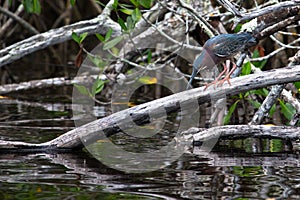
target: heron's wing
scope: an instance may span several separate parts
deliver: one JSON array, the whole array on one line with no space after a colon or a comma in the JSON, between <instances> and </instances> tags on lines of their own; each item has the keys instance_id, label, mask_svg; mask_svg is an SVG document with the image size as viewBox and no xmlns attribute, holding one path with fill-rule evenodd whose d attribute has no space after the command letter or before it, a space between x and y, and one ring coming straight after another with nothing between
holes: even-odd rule
<instances>
[{"instance_id":1,"label":"heron's wing","mask_svg":"<svg viewBox=\"0 0 300 200\"><path fill-rule=\"evenodd\" d=\"M252 37L250 34L226 34L222 36L216 39L217 40L213 42L213 46L212 50L214 53L216 55L220 57L231 57L240 52L244 50L248 42Z\"/></svg>"}]
</instances>

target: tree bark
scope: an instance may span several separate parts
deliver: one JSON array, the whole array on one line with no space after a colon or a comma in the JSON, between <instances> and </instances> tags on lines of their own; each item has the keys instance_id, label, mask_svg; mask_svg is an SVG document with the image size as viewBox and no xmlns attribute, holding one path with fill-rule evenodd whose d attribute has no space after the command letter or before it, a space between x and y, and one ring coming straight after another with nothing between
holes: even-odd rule
<instances>
[{"instance_id":1,"label":"tree bark","mask_svg":"<svg viewBox=\"0 0 300 200\"><path fill-rule=\"evenodd\" d=\"M300 81L300 65L288 67L263 72L258 74L253 74L232 79L230 86L226 82L222 87L218 87L215 89L211 87L204 91L204 87L197 88L175 94L149 102L111 114L111 115L97 120L84 125L68 132L48 142L37 144L32 144L20 142L6 141L0 141L0 149L17 149L21 148L26 149L55 150L69 149L76 148L80 148L83 146L82 139L83 139L91 143L95 141L98 137L98 132L101 131L105 132L107 137L120 131L121 131L120 125L128 123L128 118L131 118L137 125L148 123L150 119L149 113L154 113L158 115L168 114L179 110L181 105L189 105L190 102L196 101L202 103L210 101L211 97L218 98L223 98L222 94L226 94L227 96L234 95L254 89L265 87L272 85Z\"/></svg>"}]
</instances>

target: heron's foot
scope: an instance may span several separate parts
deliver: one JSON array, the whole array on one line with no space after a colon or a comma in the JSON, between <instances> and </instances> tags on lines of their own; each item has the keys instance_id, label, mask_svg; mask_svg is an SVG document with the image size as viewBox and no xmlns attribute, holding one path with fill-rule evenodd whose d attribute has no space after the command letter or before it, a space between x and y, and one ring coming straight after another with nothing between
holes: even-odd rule
<instances>
[{"instance_id":1,"label":"heron's foot","mask_svg":"<svg viewBox=\"0 0 300 200\"><path fill-rule=\"evenodd\" d=\"M231 85L230 80L230 74L228 77L228 75L224 77L225 78L219 81L218 82L218 87L223 85L226 80L230 86Z\"/></svg>"}]
</instances>

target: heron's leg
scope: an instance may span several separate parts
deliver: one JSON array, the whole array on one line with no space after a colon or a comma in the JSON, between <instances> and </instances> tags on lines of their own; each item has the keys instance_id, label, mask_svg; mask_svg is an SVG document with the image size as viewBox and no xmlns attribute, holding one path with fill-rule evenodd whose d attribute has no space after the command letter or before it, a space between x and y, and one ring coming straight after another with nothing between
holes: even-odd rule
<instances>
[{"instance_id":1,"label":"heron's leg","mask_svg":"<svg viewBox=\"0 0 300 200\"><path fill-rule=\"evenodd\" d=\"M231 85L230 81L230 77L233 72L234 72L237 67L237 65L233 62L232 61L233 65L233 68L229 71L231 72L227 73L223 80L220 80L218 84L218 86L224 85L223 84L226 80L230 86Z\"/></svg>"},{"instance_id":2,"label":"heron's leg","mask_svg":"<svg viewBox=\"0 0 300 200\"><path fill-rule=\"evenodd\" d=\"M219 81L222 76L226 73L226 77L229 72L230 66L230 60L226 60L226 64L223 63L224 69L218 76L215 80L210 83L206 84L204 90L206 90L209 86L213 85L215 86Z\"/></svg>"}]
</instances>

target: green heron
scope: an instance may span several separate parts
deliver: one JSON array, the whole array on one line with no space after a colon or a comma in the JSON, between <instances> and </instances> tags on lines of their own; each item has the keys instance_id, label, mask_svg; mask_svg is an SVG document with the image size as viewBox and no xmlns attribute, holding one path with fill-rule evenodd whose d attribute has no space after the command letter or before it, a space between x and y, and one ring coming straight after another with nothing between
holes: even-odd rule
<instances>
[{"instance_id":1,"label":"green heron","mask_svg":"<svg viewBox=\"0 0 300 200\"><path fill-rule=\"evenodd\" d=\"M200 70L203 70L207 68L212 68L218 64L226 60L230 59L239 52L246 51L248 48L257 44L256 39L249 33L245 33L233 34L222 34L211 38L204 43L203 49L201 53L193 63L193 71L187 86L187 90L192 82L194 78ZM211 83L206 85L205 90L209 85L217 83L222 75L227 72L225 77L220 83L221 85L227 80L229 84L230 75L233 73L236 68L235 64L229 73L228 66L224 65L224 69L215 80Z\"/></svg>"}]
</instances>

